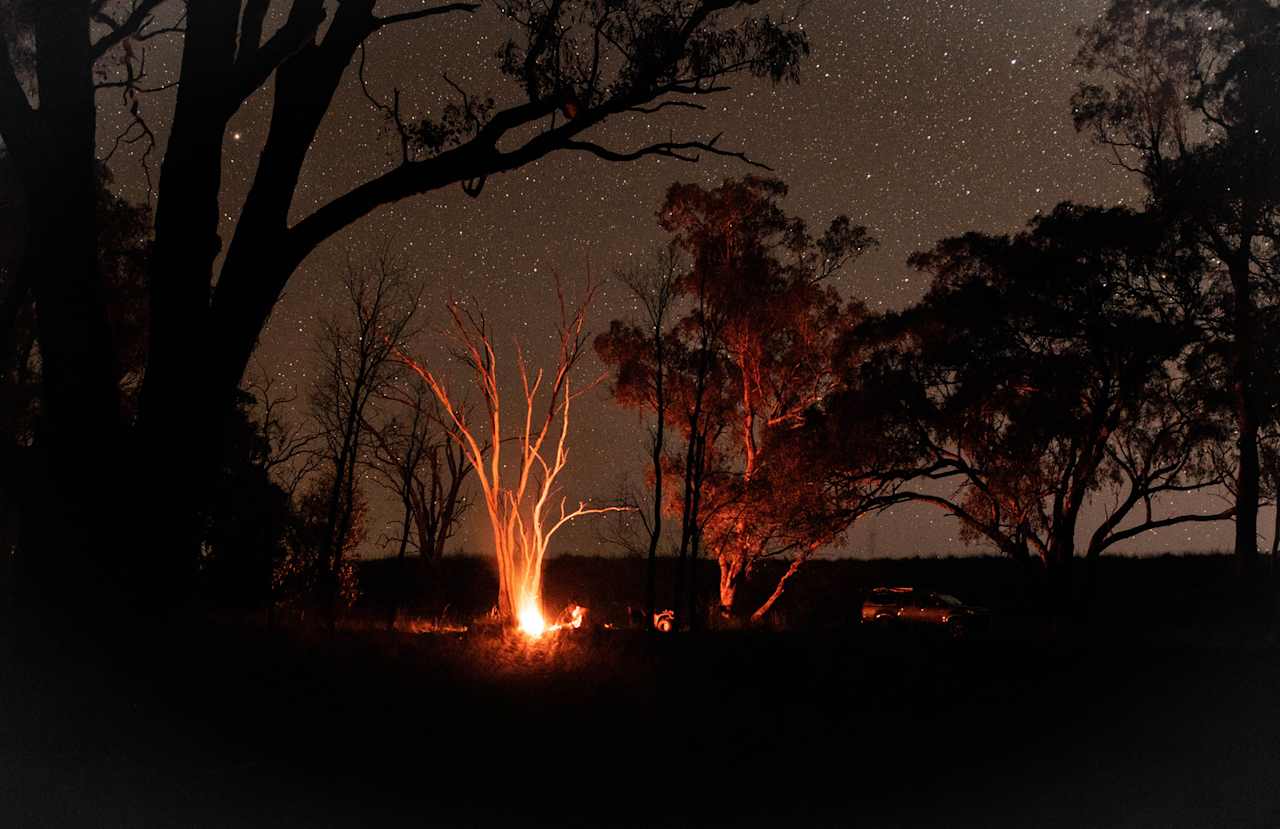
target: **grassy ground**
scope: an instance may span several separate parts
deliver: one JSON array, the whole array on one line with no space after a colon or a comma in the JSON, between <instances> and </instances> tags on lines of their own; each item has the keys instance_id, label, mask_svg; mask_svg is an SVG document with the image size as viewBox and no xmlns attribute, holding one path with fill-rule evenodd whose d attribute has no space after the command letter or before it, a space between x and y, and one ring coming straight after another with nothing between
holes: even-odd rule
<instances>
[{"instance_id":1,"label":"grassy ground","mask_svg":"<svg viewBox=\"0 0 1280 829\"><path fill-rule=\"evenodd\" d=\"M877 635L850 625L707 633L651 640L633 631L586 631L535 642L492 633L390 634L372 627L336 633L191 619L163 632L79 631L64 639L7 630L0 646L0 826L168 826L635 825L1098 826L1280 826L1280 718L1274 714L1280 683L1280 652L1256 623L1227 615L1200 573L1187 581L1176 627L1130 614L1051 635L1013 625L989 638L957 642L900 631Z\"/></svg>"}]
</instances>

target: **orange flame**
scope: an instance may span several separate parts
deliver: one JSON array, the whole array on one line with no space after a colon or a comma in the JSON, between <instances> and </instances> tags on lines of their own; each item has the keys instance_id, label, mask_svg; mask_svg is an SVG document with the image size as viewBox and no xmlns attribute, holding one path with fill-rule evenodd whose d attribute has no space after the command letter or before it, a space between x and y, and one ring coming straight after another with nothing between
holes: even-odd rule
<instances>
[{"instance_id":1,"label":"orange flame","mask_svg":"<svg viewBox=\"0 0 1280 829\"><path fill-rule=\"evenodd\" d=\"M547 626L540 610L534 602L528 602L518 611L517 620L519 630L527 636L535 639L541 637L547 630Z\"/></svg>"},{"instance_id":2,"label":"orange flame","mask_svg":"<svg viewBox=\"0 0 1280 829\"><path fill-rule=\"evenodd\" d=\"M536 602L531 600L523 604L517 615L517 627L520 632L532 639L539 639L545 634L567 629L580 629L585 619L587 608L572 603L560 617L562 621L548 625Z\"/></svg>"}]
</instances>

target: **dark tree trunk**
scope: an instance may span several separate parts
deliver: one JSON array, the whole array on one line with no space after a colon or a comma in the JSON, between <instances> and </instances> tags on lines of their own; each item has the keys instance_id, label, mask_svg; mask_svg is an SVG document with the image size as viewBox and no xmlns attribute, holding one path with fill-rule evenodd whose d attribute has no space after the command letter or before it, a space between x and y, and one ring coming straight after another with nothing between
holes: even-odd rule
<instances>
[{"instance_id":1,"label":"dark tree trunk","mask_svg":"<svg viewBox=\"0 0 1280 829\"><path fill-rule=\"evenodd\" d=\"M410 499L404 498L403 503L402 532L398 547L397 562L398 583L390 592L391 599L387 622L388 630L394 630L398 614L407 597L409 580L406 565L406 553L412 519L412 505Z\"/></svg>"},{"instance_id":2,"label":"dark tree trunk","mask_svg":"<svg viewBox=\"0 0 1280 829\"><path fill-rule=\"evenodd\" d=\"M159 200L156 213L156 239L149 266L150 320L147 365L140 406L140 440L144 500L153 507L143 529L143 548L152 591L180 596L190 585L199 558L200 516L221 455L224 418L230 414L236 388L219 389L211 383L209 311L214 262L221 250L219 201L225 128L234 108L225 88L234 57L239 4L216 0L194 0L188 4L189 23L180 70L182 78L159 180L160 192L179 195Z\"/></svg>"},{"instance_id":3,"label":"dark tree trunk","mask_svg":"<svg viewBox=\"0 0 1280 829\"><path fill-rule=\"evenodd\" d=\"M1076 509L1068 508L1055 525L1051 536L1046 564L1046 573L1052 610L1055 615L1072 615L1075 605L1074 576Z\"/></svg>"},{"instance_id":4,"label":"dark tree trunk","mask_svg":"<svg viewBox=\"0 0 1280 829\"><path fill-rule=\"evenodd\" d=\"M30 455L33 462L23 498L25 509L17 568L42 595L36 602L69 611L92 612L123 551L96 536L103 528L114 526L128 498L129 482L121 483L123 460L119 399L103 281L97 262L95 139L96 124L87 7L74 12L57 3L41 3L36 8L35 35L40 56L37 72L41 107L26 124L5 124L6 141L22 183L27 228L17 282L27 286L39 312L35 317L42 372L42 410L37 440L44 450Z\"/></svg>"},{"instance_id":5,"label":"dark tree trunk","mask_svg":"<svg viewBox=\"0 0 1280 829\"><path fill-rule=\"evenodd\" d=\"M1232 369L1236 412L1238 460L1234 552L1242 576L1249 577L1256 570L1258 505L1260 496L1258 438L1259 423L1255 365L1256 333L1254 300L1250 275L1250 247L1242 242L1242 250L1229 265L1234 296ZM1251 241L1253 234L1244 234L1244 238Z\"/></svg>"},{"instance_id":6,"label":"dark tree trunk","mask_svg":"<svg viewBox=\"0 0 1280 829\"><path fill-rule=\"evenodd\" d=\"M688 630L698 630L702 628L699 576L699 566L701 542L701 529L695 524L690 545L687 599Z\"/></svg>"}]
</instances>

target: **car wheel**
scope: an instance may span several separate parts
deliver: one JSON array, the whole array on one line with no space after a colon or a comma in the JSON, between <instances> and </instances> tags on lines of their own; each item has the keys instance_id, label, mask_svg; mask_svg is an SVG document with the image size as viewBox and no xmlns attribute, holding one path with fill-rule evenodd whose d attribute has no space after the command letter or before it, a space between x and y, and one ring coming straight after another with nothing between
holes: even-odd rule
<instances>
[{"instance_id":1,"label":"car wheel","mask_svg":"<svg viewBox=\"0 0 1280 829\"><path fill-rule=\"evenodd\" d=\"M958 619L953 619L948 623L949 634L953 640L961 640L967 638L969 634L969 630L963 621Z\"/></svg>"}]
</instances>

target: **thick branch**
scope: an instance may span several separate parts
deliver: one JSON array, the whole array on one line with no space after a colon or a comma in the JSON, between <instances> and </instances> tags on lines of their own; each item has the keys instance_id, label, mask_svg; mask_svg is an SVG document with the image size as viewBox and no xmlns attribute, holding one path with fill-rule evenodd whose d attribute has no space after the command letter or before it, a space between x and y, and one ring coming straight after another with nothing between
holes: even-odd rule
<instances>
[{"instance_id":1,"label":"thick branch","mask_svg":"<svg viewBox=\"0 0 1280 829\"><path fill-rule=\"evenodd\" d=\"M169 0L142 0L133 9L124 21L110 27L110 31L100 39L91 45L91 56L95 60L101 57L124 40L139 33L149 20L153 12Z\"/></svg>"},{"instance_id":2,"label":"thick branch","mask_svg":"<svg viewBox=\"0 0 1280 829\"><path fill-rule=\"evenodd\" d=\"M1133 527L1114 533L1101 544L1098 549L1099 553L1119 542L1123 541L1149 531L1185 523L1204 523L1228 520L1235 516L1237 509L1233 506L1218 513L1210 514L1195 514L1176 516L1164 519L1146 521Z\"/></svg>"},{"instance_id":3,"label":"thick branch","mask_svg":"<svg viewBox=\"0 0 1280 829\"><path fill-rule=\"evenodd\" d=\"M242 30L236 62L237 76L234 89L237 100L243 101L265 84L272 73L297 52L313 42L316 34L325 18L324 4L310 0L301 0L293 5L286 23L259 47L256 43L251 46L245 39L246 33Z\"/></svg>"}]
</instances>

